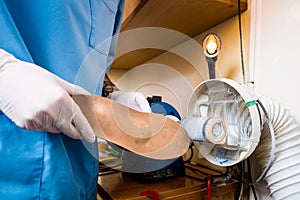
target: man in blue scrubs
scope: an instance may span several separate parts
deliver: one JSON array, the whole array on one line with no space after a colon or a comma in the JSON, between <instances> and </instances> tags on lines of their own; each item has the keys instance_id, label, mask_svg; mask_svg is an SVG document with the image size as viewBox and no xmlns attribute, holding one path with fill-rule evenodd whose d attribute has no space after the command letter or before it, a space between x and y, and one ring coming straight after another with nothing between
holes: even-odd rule
<instances>
[{"instance_id":1,"label":"man in blue scrubs","mask_svg":"<svg viewBox=\"0 0 300 200\"><path fill-rule=\"evenodd\" d=\"M103 78L112 63L116 42L109 38L119 32L124 4L123 0L58 0L38 1L0 0L0 159L0 199L95 199L96 195L96 185L98 172L97 145L94 134L85 118L70 96L79 93L90 93L101 96Z\"/></svg>"}]
</instances>

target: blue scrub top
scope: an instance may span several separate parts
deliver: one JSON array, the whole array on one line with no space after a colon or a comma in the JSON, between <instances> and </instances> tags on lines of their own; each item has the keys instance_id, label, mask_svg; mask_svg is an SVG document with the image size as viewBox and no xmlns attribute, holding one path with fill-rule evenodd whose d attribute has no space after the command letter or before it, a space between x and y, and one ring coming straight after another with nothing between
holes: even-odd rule
<instances>
[{"instance_id":1,"label":"blue scrub top","mask_svg":"<svg viewBox=\"0 0 300 200\"><path fill-rule=\"evenodd\" d=\"M34 63L70 82L80 85L92 93L97 95L101 94L103 78L112 62L117 42L110 37L119 32L124 4L123 0L41 0L31 1L9 0L0 0L0 48L9 52L19 59ZM96 184L98 176L97 143L89 144L83 141L72 139L62 134L55 134L43 132L30 131L19 128L0 111L0 199L61 199L65 200L72 199L96 199Z\"/></svg>"}]
</instances>

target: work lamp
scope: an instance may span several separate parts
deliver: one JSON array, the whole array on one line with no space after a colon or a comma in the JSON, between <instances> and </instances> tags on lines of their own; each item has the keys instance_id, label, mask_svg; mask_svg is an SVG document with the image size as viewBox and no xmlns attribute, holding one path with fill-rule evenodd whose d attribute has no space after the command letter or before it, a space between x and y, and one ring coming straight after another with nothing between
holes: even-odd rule
<instances>
[{"instance_id":1,"label":"work lamp","mask_svg":"<svg viewBox=\"0 0 300 200\"><path fill-rule=\"evenodd\" d=\"M210 79L214 79L215 77L215 64L216 60L221 48L221 40L218 34L214 33L209 33L204 37L202 46L203 46L204 53L206 57L206 60L208 64L209 73L209 77Z\"/></svg>"}]
</instances>

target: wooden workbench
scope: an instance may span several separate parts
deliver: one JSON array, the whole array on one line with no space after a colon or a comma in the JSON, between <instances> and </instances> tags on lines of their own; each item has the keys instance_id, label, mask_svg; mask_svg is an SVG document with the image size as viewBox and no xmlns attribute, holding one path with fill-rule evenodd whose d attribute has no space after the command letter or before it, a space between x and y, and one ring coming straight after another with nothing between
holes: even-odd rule
<instances>
[{"instance_id":1,"label":"wooden workbench","mask_svg":"<svg viewBox=\"0 0 300 200\"><path fill-rule=\"evenodd\" d=\"M190 176L180 177L163 180L158 182L150 183L143 183L139 182L131 176L125 173L117 172L99 176L99 184L107 195L111 196L111 199L118 200L122 200L126 199L133 200L143 200L150 199L144 196L140 196L140 193L148 190L152 190L156 191L159 195L159 199L194 200L207 199L207 182L199 180L189 177L191 176L196 177L203 179L203 177L199 177L199 173L197 173L189 169L186 169L186 174ZM235 192L239 192L239 185L237 181L231 180L225 183L213 186L211 193L211 199L221 200L225 199L227 200L234 199ZM108 198L101 198L105 200ZM100 197L97 199L101 199Z\"/></svg>"}]
</instances>

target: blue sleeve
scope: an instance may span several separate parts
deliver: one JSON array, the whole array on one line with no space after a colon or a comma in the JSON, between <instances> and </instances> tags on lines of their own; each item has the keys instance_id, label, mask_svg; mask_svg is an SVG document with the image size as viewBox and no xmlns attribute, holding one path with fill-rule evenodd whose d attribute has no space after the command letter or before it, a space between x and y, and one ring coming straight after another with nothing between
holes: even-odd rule
<instances>
[{"instance_id":1,"label":"blue sleeve","mask_svg":"<svg viewBox=\"0 0 300 200\"><path fill-rule=\"evenodd\" d=\"M5 2L2 0L0 0L0 48L3 49L12 54L16 57L20 59L28 62L32 62L32 59L29 52L28 51L25 44L22 39L7 8Z\"/></svg>"}]
</instances>

